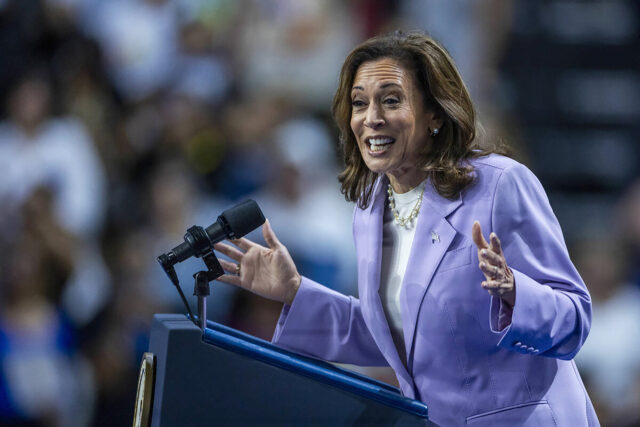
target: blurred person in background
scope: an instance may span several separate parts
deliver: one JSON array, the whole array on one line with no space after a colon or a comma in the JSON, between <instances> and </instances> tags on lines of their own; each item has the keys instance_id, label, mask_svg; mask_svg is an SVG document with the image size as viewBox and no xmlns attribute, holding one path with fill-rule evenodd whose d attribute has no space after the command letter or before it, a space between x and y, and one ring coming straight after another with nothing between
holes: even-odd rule
<instances>
[{"instance_id":1,"label":"blurred person in background","mask_svg":"<svg viewBox=\"0 0 640 427\"><path fill-rule=\"evenodd\" d=\"M87 129L79 120L69 116L55 117L52 110L52 86L46 69L35 68L27 71L15 87L8 101L8 118L0 123L0 168L3 172L3 179L0 185L0 200L3 206L2 232L8 235L20 229L21 218L13 215L37 188L45 187L51 190L54 213L60 225L77 238L79 243L74 253L74 267L64 291L63 302L67 307L67 313L77 324L87 324L106 302L110 284L108 274L97 244L97 238L104 219L105 195L105 179L103 167Z\"/></svg>"},{"instance_id":2,"label":"blurred person in background","mask_svg":"<svg viewBox=\"0 0 640 427\"><path fill-rule=\"evenodd\" d=\"M232 142L229 146L229 151L221 170L220 182L224 184L215 186L217 192L233 200L259 192L262 188L267 187L271 171L271 164L264 159L275 160L273 152L274 148L270 141L275 128L294 112L294 104L285 97L276 97L256 94L242 97L235 102L229 103L226 107L224 121L225 135ZM249 169L252 173L244 173Z\"/></svg>"},{"instance_id":3,"label":"blurred person in background","mask_svg":"<svg viewBox=\"0 0 640 427\"><path fill-rule=\"evenodd\" d=\"M52 89L47 72L38 68L26 72L9 97L7 120L0 122L0 164L5 175L0 188L0 198L11 206L18 206L29 196L33 189L44 184L50 185L54 192L54 209L59 220L64 227L78 236L94 233L99 229L103 216L104 185L102 168L91 139L84 126L76 119L69 117L54 117L52 110Z\"/></svg>"},{"instance_id":4,"label":"blurred person in background","mask_svg":"<svg viewBox=\"0 0 640 427\"><path fill-rule=\"evenodd\" d=\"M616 216L616 224L618 233L621 237L621 242L629 258L629 261L626 273L628 280L640 289L640 179L636 179L626 190L617 207Z\"/></svg>"},{"instance_id":5,"label":"blurred person in background","mask_svg":"<svg viewBox=\"0 0 640 427\"><path fill-rule=\"evenodd\" d=\"M336 0L321 1L309 0L282 0L278 1L247 1L243 16L245 26L238 44L238 70L242 87L246 93L264 96L275 96L286 97L297 105L312 108L322 107L330 102L330 95L335 87L335 70L339 68L343 58L355 41L358 34L350 16L348 3ZM312 85L308 76L314 76Z\"/></svg>"},{"instance_id":6,"label":"blurred person in background","mask_svg":"<svg viewBox=\"0 0 640 427\"><path fill-rule=\"evenodd\" d=\"M94 412L93 371L79 351L80 346L76 339L75 327L60 307L60 300L65 283L73 268L72 254L77 241L57 223L51 190L41 187L33 190L21 206L23 226L11 242L4 241L0 283L0 425L66 426L86 426Z\"/></svg>"},{"instance_id":7,"label":"blurred person in background","mask_svg":"<svg viewBox=\"0 0 640 427\"><path fill-rule=\"evenodd\" d=\"M620 244L621 239L613 239L603 236L582 241L576 244L572 252L578 269L589 287L593 302L593 322L589 337L575 360L578 365L593 398L593 401L603 425L618 426L634 426L640 424L640 414L637 409L640 398L640 332L640 287L624 280L629 257Z\"/></svg>"},{"instance_id":8,"label":"blurred person in background","mask_svg":"<svg viewBox=\"0 0 640 427\"><path fill-rule=\"evenodd\" d=\"M430 406L430 420L440 425L598 425L598 419L572 359L584 343L590 327L591 307L590 295L568 255L560 227L539 181L526 167L500 154L502 149L489 141L476 139L476 119L471 99L450 56L441 45L421 33L394 34L373 38L356 47L345 60L332 107L339 130L346 168L339 176L346 199L358 203L354 210L353 231L358 261L359 299L345 296L300 275L286 247L277 238L268 221L262 226L267 248L244 238L233 241L236 247L220 242L215 247L234 261L220 261L227 274L218 279L284 304L272 342L318 358L368 366L389 364L394 370L404 396L422 400ZM482 229L491 231L487 243Z\"/></svg>"},{"instance_id":9,"label":"blurred person in background","mask_svg":"<svg viewBox=\"0 0 640 427\"><path fill-rule=\"evenodd\" d=\"M351 233L350 219L352 211L339 194L339 186L334 177L338 172L336 157L326 125L316 118L303 116L289 119L282 122L272 131L273 147L269 168L270 178L267 185L259 192L250 196L259 204L274 227L278 229L281 241L290 248L299 269L306 275L314 278L339 292L354 295L357 291L353 285L355 274L355 251L351 244L341 244ZM255 237L259 239L258 232L254 232Z\"/></svg>"},{"instance_id":10,"label":"blurred person in background","mask_svg":"<svg viewBox=\"0 0 640 427\"><path fill-rule=\"evenodd\" d=\"M582 241L575 245L576 263L592 290L594 322L591 335L577 361L585 376L586 384L591 392L604 425L619 426L634 426L640 424L640 414L638 407L640 400L640 348L637 344L640 339L640 333L637 327L640 322L640 209L640 180L636 179L624 191L612 210L611 227L601 231L602 236Z\"/></svg>"},{"instance_id":11,"label":"blurred person in background","mask_svg":"<svg viewBox=\"0 0 640 427\"><path fill-rule=\"evenodd\" d=\"M444 44L455 61L463 79L484 119L484 110L499 107L500 100L497 74L498 64L506 42L511 18L512 0L494 0L479 2L472 0L401 0L399 4L399 19L406 28L428 28L430 34ZM464 28L464 31L451 31L452 28Z\"/></svg>"},{"instance_id":12,"label":"blurred person in background","mask_svg":"<svg viewBox=\"0 0 640 427\"><path fill-rule=\"evenodd\" d=\"M145 236L147 244L140 249L148 255L160 253L167 247L183 238L185 230L195 224L206 224L211 222L212 212L218 212L228 205L226 200L204 195L198 185L194 174L182 159L165 159L152 170L148 179L147 187L149 207L149 221L147 225L138 229L140 236L137 240L141 241L140 237ZM158 266L154 256L149 256L146 265L146 274L147 278L143 292L156 306L170 308L174 311L183 305L173 286L167 282L164 272ZM208 298L208 317L213 320L224 320L230 309L230 299L235 289L225 285L212 287L212 298ZM191 258L176 266L176 272L185 295L193 294L194 272L205 269L202 259Z\"/></svg>"},{"instance_id":13,"label":"blurred person in background","mask_svg":"<svg viewBox=\"0 0 640 427\"><path fill-rule=\"evenodd\" d=\"M113 0L108 2L96 1L89 1L81 7L82 25L85 32L98 41L105 55L107 70L120 94L129 102L137 102L145 99L168 87L174 74L174 67L176 63L179 23L175 2L168 0Z\"/></svg>"}]
</instances>

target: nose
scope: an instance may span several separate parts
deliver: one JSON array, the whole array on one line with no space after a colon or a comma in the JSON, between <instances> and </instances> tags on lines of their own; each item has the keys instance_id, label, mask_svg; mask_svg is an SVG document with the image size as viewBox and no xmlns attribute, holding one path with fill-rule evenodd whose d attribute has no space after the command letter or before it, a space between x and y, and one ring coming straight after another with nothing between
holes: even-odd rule
<instances>
[{"instance_id":1,"label":"nose","mask_svg":"<svg viewBox=\"0 0 640 427\"><path fill-rule=\"evenodd\" d=\"M367 111L364 124L367 128L376 129L384 125L385 121L381 109L375 103L371 103L368 108Z\"/></svg>"}]
</instances>

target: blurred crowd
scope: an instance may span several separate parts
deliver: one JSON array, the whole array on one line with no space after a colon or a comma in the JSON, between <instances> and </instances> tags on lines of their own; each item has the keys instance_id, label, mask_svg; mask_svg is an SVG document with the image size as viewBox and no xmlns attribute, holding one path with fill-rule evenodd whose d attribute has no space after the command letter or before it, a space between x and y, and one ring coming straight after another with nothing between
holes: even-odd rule
<instances>
[{"instance_id":1,"label":"blurred crowd","mask_svg":"<svg viewBox=\"0 0 640 427\"><path fill-rule=\"evenodd\" d=\"M522 33L531 2L523 0L348 0L0 0L0 349L0 425L67 426L110 426L131 424L140 359L147 346L153 313L185 311L176 291L154 259L181 242L188 226L211 224L221 211L246 198L256 199L282 242L288 247L301 273L337 290L356 295L355 258L351 230L352 205L343 200L336 177L342 165L329 109L341 64L351 47L372 35L397 29L428 31L450 49L477 104L487 137L509 141L517 158L539 173L546 165L529 142L529 124L518 106L519 79L507 77L518 31ZM584 232L568 232L567 239L575 262L593 295L594 313L592 333L577 361L603 425L638 425L640 419L640 195L636 160L624 163L632 170L610 186L595 186L605 207ZM214 282L208 304L209 318L269 340L281 306ZM571 231L581 228L572 218L589 216L581 205L566 203L577 190L557 185L556 174L538 174L562 210L558 216ZM205 267L200 259L191 259L176 266L182 288L194 308L192 274ZM593 160L619 172L619 165L602 148ZM622 16L636 13L629 31L638 39L640 11L631 5ZM364 371L393 383L388 369ZM570 164L582 147L574 145L561 161ZM589 182L579 189L581 200L591 200ZM640 96L640 77L636 76L634 91L623 96ZM624 8L634 2L608 1ZM566 7L581 2L555 0ZM638 125L630 131L637 145ZM262 242L259 231L249 237ZM593 23L603 16L592 11Z\"/></svg>"}]
</instances>

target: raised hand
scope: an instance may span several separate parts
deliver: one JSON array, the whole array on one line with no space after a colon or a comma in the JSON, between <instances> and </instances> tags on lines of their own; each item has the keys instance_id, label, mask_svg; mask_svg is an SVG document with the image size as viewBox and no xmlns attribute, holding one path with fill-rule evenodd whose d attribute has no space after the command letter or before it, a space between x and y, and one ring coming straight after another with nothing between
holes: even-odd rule
<instances>
[{"instance_id":1,"label":"raised hand","mask_svg":"<svg viewBox=\"0 0 640 427\"><path fill-rule=\"evenodd\" d=\"M277 238L267 219L262 228L263 235L268 248L244 238L230 241L238 248L222 243L214 244L214 249L233 259L236 263L220 259L221 266L228 274L221 276L217 280L241 287L263 297L288 304L292 303L301 282L301 277L287 249Z\"/></svg>"},{"instance_id":2,"label":"raised hand","mask_svg":"<svg viewBox=\"0 0 640 427\"><path fill-rule=\"evenodd\" d=\"M473 225L472 230L472 234L473 240L478 248L479 269L483 272L486 280L481 283L482 287L488 291L490 295L499 297L510 306L514 307L516 294L513 273L507 265L501 246L500 241L495 233L490 233L490 245L484 238L480 224L476 221Z\"/></svg>"}]
</instances>

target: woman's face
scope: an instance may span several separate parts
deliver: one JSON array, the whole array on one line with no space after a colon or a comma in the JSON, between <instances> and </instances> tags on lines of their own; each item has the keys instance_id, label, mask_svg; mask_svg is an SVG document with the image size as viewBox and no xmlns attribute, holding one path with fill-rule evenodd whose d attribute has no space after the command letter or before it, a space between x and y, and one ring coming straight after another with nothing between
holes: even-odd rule
<instances>
[{"instance_id":1,"label":"woman's face","mask_svg":"<svg viewBox=\"0 0 640 427\"><path fill-rule=\"evenodd\" d=\"M410 72L397 61L388 57L363 63L357 70L351 92L352 110L350 125L356 139L362 158L369 169L374 172L386 174L395 190L405 192L419 184L427 175L416 166L419 154L427 143L431 143L430 130L442 124L432 111L426 109L423 98Z\"/></svg>"}]
</instances>

